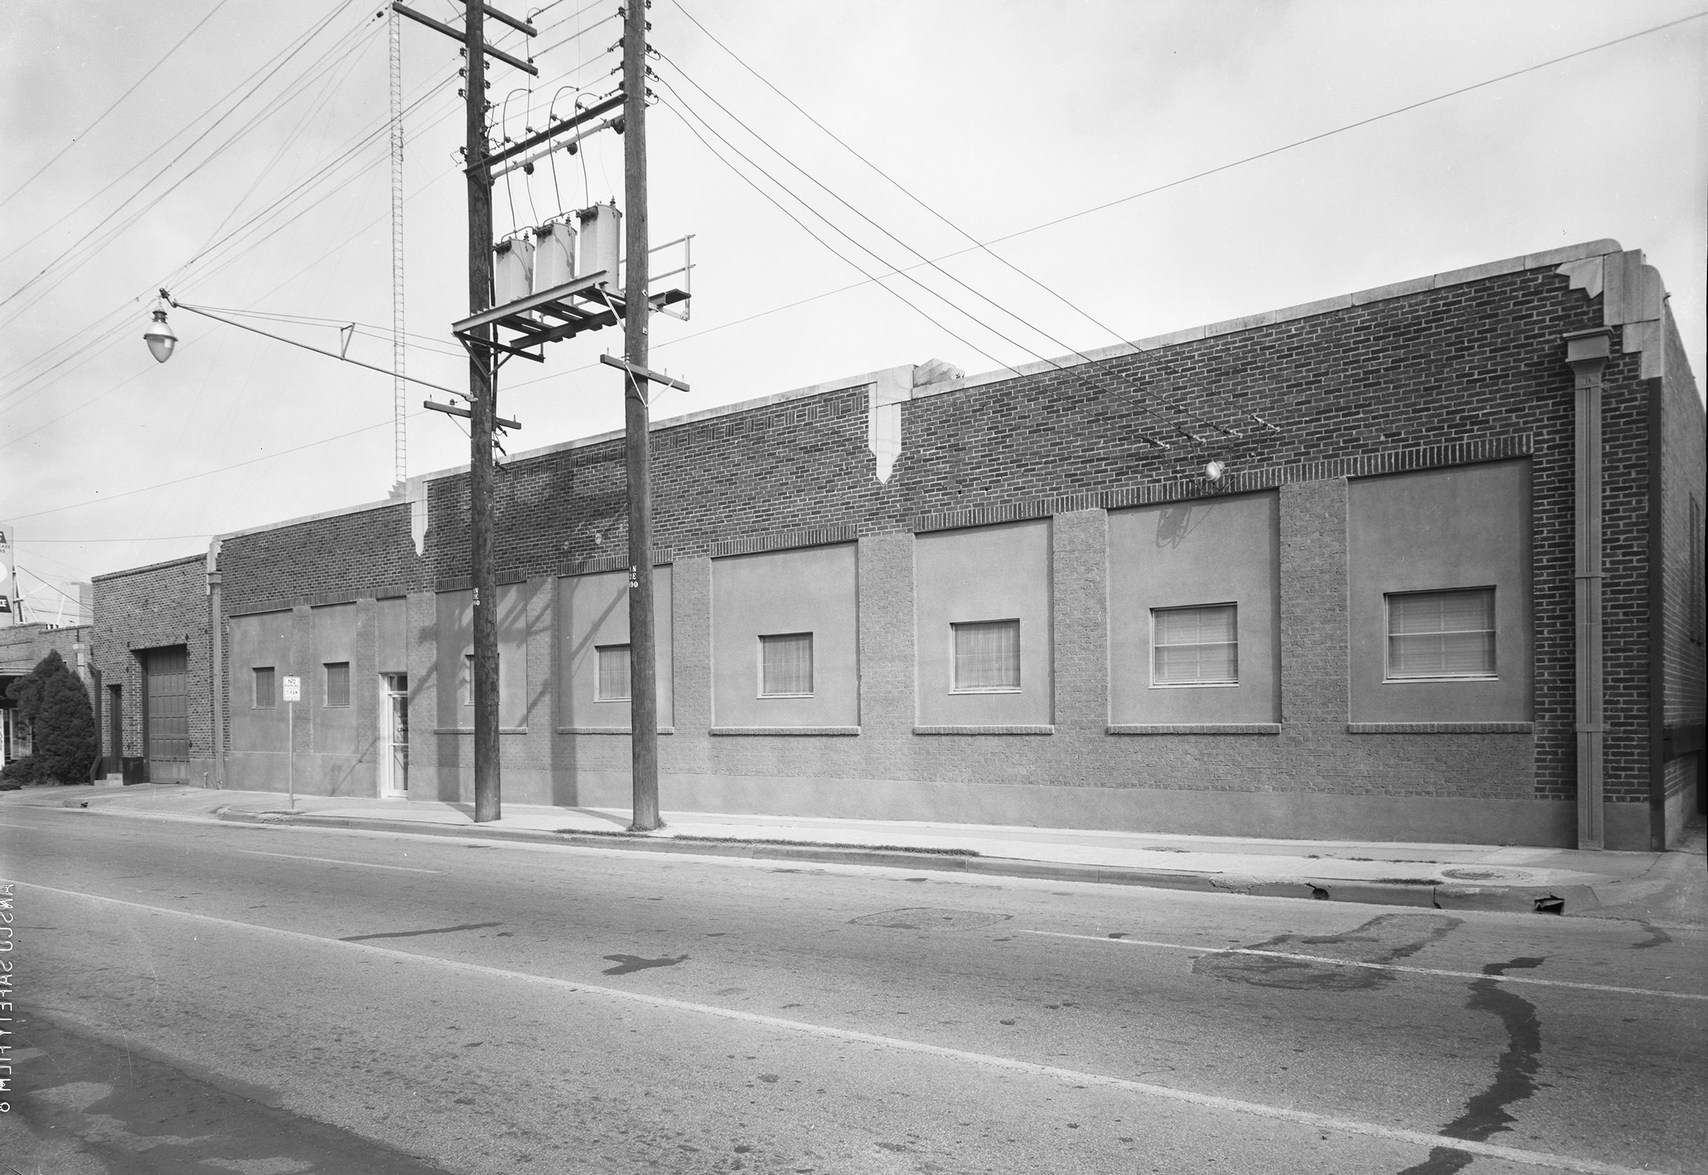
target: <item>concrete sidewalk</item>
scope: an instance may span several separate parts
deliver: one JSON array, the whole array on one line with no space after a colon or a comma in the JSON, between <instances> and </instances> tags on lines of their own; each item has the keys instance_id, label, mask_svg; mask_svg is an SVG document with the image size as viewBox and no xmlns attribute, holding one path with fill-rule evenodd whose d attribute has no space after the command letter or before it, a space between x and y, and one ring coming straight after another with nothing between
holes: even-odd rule
<instances>
[{"instance_id":1,"label":"concrete sidewalk","mask_svg":"<svg viewBox=\"0 0 1708 1175\"><path fill-rule=\"evenodd\" d=\"M501 820L475 824L470 803L317 796L297 797L293 806L283 794L154 785L94 786L0 793L0 803L63 804L116 814L358 829L576 845L613 849L889 866L911 869L1460 910L1485 910L1622 918L1685 929L1708 925L1708 870L1701 824L1682 849L1664 853L1604 852L1488 845L1292 841L935 823L666 812L661 831L630 833L628 811L504 804Z\"/></svg>"}]
</instances>

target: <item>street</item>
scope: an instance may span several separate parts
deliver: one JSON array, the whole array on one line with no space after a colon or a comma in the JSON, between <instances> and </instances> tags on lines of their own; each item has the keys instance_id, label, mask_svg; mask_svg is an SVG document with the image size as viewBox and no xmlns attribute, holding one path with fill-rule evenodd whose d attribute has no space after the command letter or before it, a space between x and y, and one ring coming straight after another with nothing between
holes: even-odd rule
<instances>
[{"instance_id":1,"label":"street","mask_svg":"<svg viewBox=\"0 0 1708 1175\"><path fill-rule=\"evenodd\" d=\"M8 803L0 807L0 878L10 885L11 1078L0 1149L15 1172L197 1171L312 1172L1332 1172L1703 1171L1708 1139L1699 1104L1708 1070L1708 940L1701 931L1606 919L1463 913L916 872L127 816Z\"/></svg>"}]
</instances>

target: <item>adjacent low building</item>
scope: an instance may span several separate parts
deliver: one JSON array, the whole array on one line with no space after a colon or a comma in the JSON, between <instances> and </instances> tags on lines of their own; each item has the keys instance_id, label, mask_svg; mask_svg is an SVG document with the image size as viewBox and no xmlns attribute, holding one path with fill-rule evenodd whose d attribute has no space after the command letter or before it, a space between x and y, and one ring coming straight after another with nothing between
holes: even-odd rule
<instances>
[{"instance_id":1,"label":"adjacent low building","mask_svg":"<svg viewBox=\"0 0 1708 1175\"><path fill-rule=\"evenodd\" d=\"M88 660L89 627L84 625L62 625L38 622L27 622L0 626L0 766L31 755L33 747L33 732L21 717L16 702L7 695L11 687L29 675L50 652L56 651L89 688L93 683Z\"/></svg>"},{"instance_id":2,"label":"adjacent low building","mask_svg":"<svg viewBox=\"0 0 1708 1175\"><path fill-rule=\"evenodd\" d=\"M1656 274L1637 253L1605 241L1460 270L1002 373L968 378L940 363L898 367L655 424L652 436L662 808L1273 836L1658 848L1676 838L1702 798L1704 410ZM207 556L97 578L94 647L107 701L109 754L145 757L149 776L321 794L472 798L467 469L416 478L391 500L221 536ZM622 436L611 434L514 456L497 475L502 783L505 802L624 808L629 800L627 572Z\"/></svg>"}]
</instances>

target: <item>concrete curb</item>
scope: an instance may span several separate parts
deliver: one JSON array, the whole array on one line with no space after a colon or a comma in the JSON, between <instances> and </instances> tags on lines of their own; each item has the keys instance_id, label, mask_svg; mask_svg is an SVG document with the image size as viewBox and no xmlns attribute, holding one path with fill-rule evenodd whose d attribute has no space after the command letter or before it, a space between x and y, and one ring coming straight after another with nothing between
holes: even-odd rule
<instances>
[{"instance_id":1,"label":"concrete curb","mask_svg":"<svg viewBox=\"0 0 1708 1175\"><path fill-rule=\"evenodd\" d=\"M888 867L1007 877L1106 884L1259 897L1278 897L1455 910L1560 914L1595 908L1599 904L1589 886L1566 887L1570 892L1535 887L1453 885L1426 878L1383 881L1324 879L1290 881L1219 874L979 856L975 853L775 841L751 841L628 833L506 829L276 811L258 812L222 807L212 813L220 821L264 825L276 824L561 845L628 851Z\"/></svg>"}]
</instances>

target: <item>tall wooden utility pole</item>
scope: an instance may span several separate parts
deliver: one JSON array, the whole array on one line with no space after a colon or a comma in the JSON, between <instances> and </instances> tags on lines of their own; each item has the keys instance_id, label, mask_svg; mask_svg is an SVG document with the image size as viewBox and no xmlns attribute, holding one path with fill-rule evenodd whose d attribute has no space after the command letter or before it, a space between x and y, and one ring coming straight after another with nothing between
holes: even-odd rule
<instances>
[{"instance_id":1,"label":"tall wooden utility pole","mask_svg":"<svg viewBox=\"0 0 1708 1175\"><path fill-rule=\"evenodd\" d=\"M501 815L498 693L499 671L496 623L496 591L493 555L493 432L495 420L497 364L490 325L482 324L460 335L469 353L470 497L473 662L470 685L474 712L473 738L475 822L495 821ZM461 42L465 58L466 162L468 221L469 298L471 318L491 308L493 253L491 198L491 167L486 136L485 59L489 55L536 76L537 67L484 43L484 17L488 14L531 37L537 32L530 24L503 13L478 0L464 0L465 26L461 32L395 1L392 10Z\"/></svg>"},{"instance_id":2,"label":"tall wooden utility pole","mask_svg":"<svg viewBox=\"0 0 1708 1175\"><path fill-rule=\"evenodd\" d=\"M633 828L645 832L661 827L658 790L656 664L654 634L649 426L647 363L648 359L649 275L645 117L648 0L626 0L623 40L626 235L625 308L625 424L630 574L629 587Z\"/></svg>"},{"instance_id":3,"label":"tall wooden utility pole","mask_svg":"<svg viewBox=\"0 0 1708 1175\"><path fill-rule=\"evenodd\" d=\"M490 338L490 328L481 329L469 351L471 465L470 502L472 601L472 660L474 792L476 823L497 820L501 814L501 766L499 750L498 675L495 571L493 561L493 418L495 414L494 352L482 344ZM491 306L493 252L490 178L486 161L484 3L468 0L465 7L467 201L470 314L478 314Z\"/></svg>"}]
</instances>

